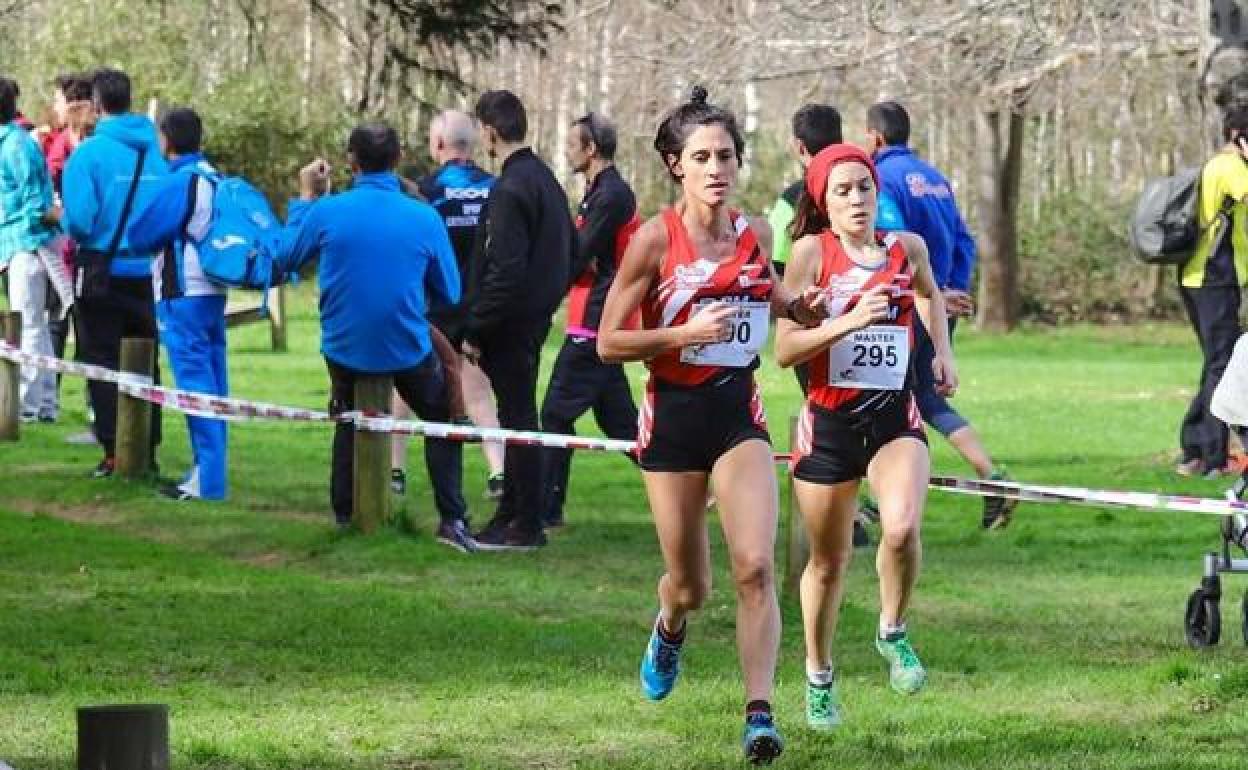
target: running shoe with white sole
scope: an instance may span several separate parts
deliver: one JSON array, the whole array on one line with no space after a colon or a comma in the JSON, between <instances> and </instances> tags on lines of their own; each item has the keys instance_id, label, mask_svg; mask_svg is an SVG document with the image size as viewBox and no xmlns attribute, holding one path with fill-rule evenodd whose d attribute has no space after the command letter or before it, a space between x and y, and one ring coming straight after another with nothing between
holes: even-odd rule
<instances>
[{"instance_id":1,"label":"running shoe with white sole","mask_svg":"<svg viewBox=\"0 0 1248 770\"><path fill-rule=\"evenodd\" d=\"M877 651L889 663L889 678L892 689L901 694L912 695L917 693L926 685L927 673L910 643L905 629L892 632L884 636L877 636L875 643Z\"/></svg>"},{"instance_id":2,"label":"running shoe with white sole","mask_svg":"<svg viewBox=\"0 0 1248 770\"><path fill-rule=\"evenodd\" d=\"M463 553L472 553L478 551L478 545L471 535L466 521L462 519L458 519L449 521L445 520L439 524L436 534L436 541Z\"/></svg>"}]
</instances>

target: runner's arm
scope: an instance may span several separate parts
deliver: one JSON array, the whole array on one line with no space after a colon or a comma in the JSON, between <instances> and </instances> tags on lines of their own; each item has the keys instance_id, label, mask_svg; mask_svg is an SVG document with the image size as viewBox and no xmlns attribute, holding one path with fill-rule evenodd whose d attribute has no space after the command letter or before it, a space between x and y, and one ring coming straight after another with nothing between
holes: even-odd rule
<instances>
[{"instance_id":1,"label":"runner's arm","mask_svg":"<svg viewBox=\"0 0 1248 770\"><path fill-rule=\"evenodd\" d=\"M692 317L683 325L651 329L630 330L623 328L627 320L636 311L657 278L667 243L666 231L661 219L655 218L643 225L631 240L607 296L599 328L597 352L604 361L615 362L646 360L672 349L694 344L718 341L721 335L714 333L717 327L725 326L732 311L726 304L718 303Z\"/></svg>"},{"instance_id":2,"label":"runner's arm","mask_svg":"<svg viewBox=\"0 0 1248 770\"><path fill-rule=\"evenodd\" d=\"M770 312L773 318L780 319L800 320L802 326L818 326L827 315L817 290L811 290L794 292L789 289L780 275L773 260L766 260L773 287ZM756 234L760 248L765 255L770 253L773 245L773 232L767 219L752 218L750 223Z\"/></svg>"}]
</instances>

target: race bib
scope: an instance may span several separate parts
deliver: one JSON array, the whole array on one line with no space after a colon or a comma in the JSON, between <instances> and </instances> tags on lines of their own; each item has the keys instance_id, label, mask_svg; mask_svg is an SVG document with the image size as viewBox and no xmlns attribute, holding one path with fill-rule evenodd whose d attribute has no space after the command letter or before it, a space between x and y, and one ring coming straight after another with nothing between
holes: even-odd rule
<instances>
[{"instance_id":1,"label":"race bib","mask_svg":"<svg viewBox=\"0 0 1248 770\"><path fill-rule=\"evenodd\" d=\"M742 368L750 366L766 342L769 332L770 302L747 301L730 303L735 312L730 318L731 336L722 342L682 347L680 361L686 364ZM694 317L699 312L717 300L705 299L695 304L690 317Z\"/></svg>"},{"instance_id":2,"label":"race bib","mask_svg":"<svg viewBox=\"0 0 1248 770\"><path fill-rule=\"evenodd\" d=\"M853 332L829 348L828 384L833 386L871 390L900 390L904 387L910 352L909 331L907 327L891 325L875 325Z\"/></svg>"}]
</instances>

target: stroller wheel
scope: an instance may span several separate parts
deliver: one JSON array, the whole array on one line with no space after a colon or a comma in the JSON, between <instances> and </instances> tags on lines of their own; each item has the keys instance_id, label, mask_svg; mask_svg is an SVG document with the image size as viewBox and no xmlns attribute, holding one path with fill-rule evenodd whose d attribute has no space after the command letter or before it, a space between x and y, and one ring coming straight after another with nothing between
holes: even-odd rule
<instances>
[{"instance_id":1,"label":"stroller wheel","mask_svg":"<svg viewBox=\"0 0 1248 770\"><path fill-rule=\"evenodd\" d=\"M1188 644L1196 650L1217 645L1220 637L1220 611L1218 602L1199 589L1192 593L1188 599L1185 616L1185 633Z\"/></svg>"}]
</instances>

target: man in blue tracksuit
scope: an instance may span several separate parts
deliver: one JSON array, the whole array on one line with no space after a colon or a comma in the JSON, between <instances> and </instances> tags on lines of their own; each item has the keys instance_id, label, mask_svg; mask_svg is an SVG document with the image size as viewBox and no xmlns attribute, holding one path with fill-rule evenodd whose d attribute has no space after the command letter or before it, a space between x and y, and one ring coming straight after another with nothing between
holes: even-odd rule
<instances>
[{"instance_id":1,"label":"man in blue tracksuit","mask_svg":"<svg viewBox=\"0 0 1248 770\"><path fill-rule=\"evenodd\" d=\"M158 146L155 128L147 117L130 113L131 87L128 75L117 70L101 69L92 74L93 100L101 117L92 136L81 144L70 157L63 176L63 226L79 246L75 269L76 325L80 361L117 370L122 337L156 337L151 274L152 252L132 247L125 234L132 212L145 205L168 168ZM90 380L88 390L95 417L94 431L105 455L92 474L97 477L112 476L114 465L117 388L112 384ZM152 446L159 444L160 418L158 409L152 419Z\"/></svg>"},{"instance_id":2,"label":"man in blue tracksuit","mask_svg":"<svg viewBox=\"0 0 1248 770\"><path fill-rule=\"evenodd\" d=\"M195 243L205 238L211 222L216 171L201 154L203 128L199 116L189 108L170 109L160 120L160 144L173 172L162 179L148 203L136 211L128 228L129 245L136 250L158 252L153 268L153 289L161 341L167 351L176 384L180 389L222 397L228 395L225 312L227 289L204 276ZM194 465L180 483L160 490L174 500L225 499L227 486L227 424L225 420L187 416Z\"/></svg>"},{"instance_id":3,"label":"man in blue tracksuit","mask_svg":"<svg viewBox=\"0 0 1248 770\"><path fill-rule=\"evenodd\" d=\"M321 159L300 171L300 200L291 201L281 263L297 267L317 258L323 352L331 380L330 412L337 414L354 409L355 380L363 374L389 374L399 394L421 419L444 423L450 418L446 379L438 356L432 350L427 313L427 294L432 301L454 306L461 294L459 273L447 231L438 213L430 206L404 194L394 170L400 157L399 137L392 127L368 123L351 131L347 152L355 180L351 189L325 198L329 169ZM467 553L477 548L466 527L466 507L461 490L462 448L459 442L426 437L425 459L441 521L436 535L439 542ZM352 515L354 425L339 422L334 434L330 500L340 528L347 526Z\"/></svg>"},{"instance_id":4,"label":"man in blue tracksuit","mask_svg":"<svg viewBox=\"0 0 1248 770\"><path fill-rule=\"evenodd\" d=\"M867 112L868 143L873 149L881 187L876 225L880 230L906 230L920 235L926 243L935 281L944 294L952 336L957 317L972 315L973 308L968 289L976 255L975 245L958 210L949 181L939 171L918 157L908 146L911 120L903 105L890 101L873 105ZM980 478L1007 478L1003 470L997 469L974 428L936 390L932 364L934 350L930 337L921 322L916 322L916 340L913 362L916 377L915 398L924 420L942 434L972 466ZM989 529L1007 527L1015 502L993 497L984 499L982 526Z\"/></svg>"}]
</instances>

